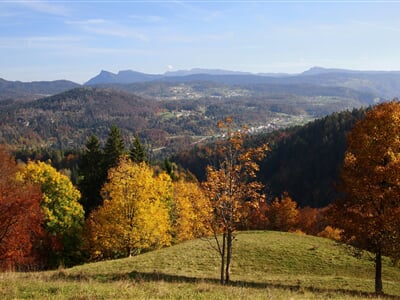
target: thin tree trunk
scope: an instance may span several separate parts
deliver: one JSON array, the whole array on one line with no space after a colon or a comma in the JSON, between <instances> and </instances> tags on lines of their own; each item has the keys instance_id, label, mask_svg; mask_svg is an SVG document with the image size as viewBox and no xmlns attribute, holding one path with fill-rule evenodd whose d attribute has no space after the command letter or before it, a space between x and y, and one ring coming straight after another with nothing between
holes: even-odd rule
<instances>
[{"instance_id":1,"label":"thin tree trunk","mask_svg":"<svg viewBox=\"0 0 400 300\"><path fill-rule=\"evenodd\" d=\"M382 274L382 255L380 250L376 253L375 264L375 292L378 296L379 295L383 294Z\"/></svg>"},{"instance_id":2,"label":"thin tree trunk","mask_svg":"<svg viewBox=\"0 0 400 300\"><path fill-rule=\"evenodd\" d=\"M227 235L227 253L226 264L225 279L225 283L228 284L230 283L230 267L232 252L232 230L229 229Z\"/></svg>"},{"instance_id":3,"label":"thin tree trunk","mask_svg":"<svg viewBox=\"0 0 400 300\"><path fill-rule=\"evenodd\" d=\"M222 286L225 282L224 274L225 266L225 257L226 239L226 234L224 231L223 235L222 248L220 253L221 257L221 275L220 282Z\"/></svg>"}]
</instances>

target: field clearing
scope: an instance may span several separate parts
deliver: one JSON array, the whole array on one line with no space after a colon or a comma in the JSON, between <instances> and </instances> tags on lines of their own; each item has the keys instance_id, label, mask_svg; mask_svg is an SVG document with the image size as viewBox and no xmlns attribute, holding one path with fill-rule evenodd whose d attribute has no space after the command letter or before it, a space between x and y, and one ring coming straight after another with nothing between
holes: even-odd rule
<instances>
[{"instance_id":1,"label":"field clearing","mask_svg":"<svg viewBox=\"0 0 400 300\"><path fill-rule=\"evenodd\" d=\"M264 231L238 232L233 248L232 275L232 284L228 286L219 286L219 257L208 241L202 240L188 241L181 244L129 258L92 263L67 269L61 268L55 271L23 273L9 272L0 274L0 295L2 299L367 299L376 299L373 294L374 284L374 262L368 254L359 259L353 257L347 248L327 239L287 233ZM391 266L390 260L385 259L383 266L383 283L384 291L389 299L400 299L400 268Z\"/></svg>"}]
</instances>

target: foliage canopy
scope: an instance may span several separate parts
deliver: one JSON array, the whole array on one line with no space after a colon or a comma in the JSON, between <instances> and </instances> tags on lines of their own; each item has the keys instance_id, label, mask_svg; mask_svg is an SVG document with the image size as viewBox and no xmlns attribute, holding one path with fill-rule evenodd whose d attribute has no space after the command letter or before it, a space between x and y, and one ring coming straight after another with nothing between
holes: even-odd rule
<instances>
[{"instance_id":1,"label":"foliage canopy","mask_svg":"<svg viewBox=\"0 0 400 300\"><path fill-rule=\"evenodd\" d=\"M400 248L400 115L400 103L395 100L377 105L366 114L365 119L358 122L351 131L348 137L348 145L341 175L342 182L341 189L344 194L343 198L335 202L331 209L331 214L336 225L343 230L342 237L344 241L352 244L361 249L368 250L375 254L376 271L375 278L375 293L382 293L381 264L382 255L398 257Z\"/></svg>"},{"instance_id":2,"label":"foliage canopy","mask_svg":"<svg viewBox=\"0 0 400 300\"><path fill-rule=\"evenodd\" d=\"M129 256L145 250L162 247L171 243L169 210L168 209L168 202L172 192L172 183L169 176L163 173L156 176L151 168L144 162L138 164L134 163L127 157L121 157L118 165L109 171L108 182L103 186L102 193L105 202L90 215L87 222L90 246L93 258Z\"/></svg>"}]
</instances>

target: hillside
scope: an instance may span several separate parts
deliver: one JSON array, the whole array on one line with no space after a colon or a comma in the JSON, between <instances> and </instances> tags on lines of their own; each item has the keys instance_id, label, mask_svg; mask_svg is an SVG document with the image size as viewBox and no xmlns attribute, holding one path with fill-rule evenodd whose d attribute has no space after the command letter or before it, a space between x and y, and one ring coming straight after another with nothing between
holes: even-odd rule
<instances>
[{"instance_id":1,"label":"hillside","mask_svg":"<svg viewBox=\"0 0 400 300\"><path fill-rule=\"evenodd\" d=\"M206 240L190 241L157 251L150 252L130 258L94 263L49 272L33 273L1 273L0 289L4 299L26 298L41 299L45 298L60 299L95 299L99 298L112 299L174 299L178 298L193 299L263 299L267 297L273 299L358 299L373 298L374 262L365 254L360 260L353 257L347 249L328 239L277 232L239 232L233 247L232 286L219 286L218 281L219 260L217 254ZM390 266L389 260L385 259L383 269L384 291L395 298L400 296L400 268Z\"/></svg>"},{"instance_id":2,"label":"hillside","mask_svg":"<svg viewBox=\"0 0 400 300\"><path fill-rule=\"evenodd\" d=\"M248 146L260 145L265 143L269 144L270 149L265 159L260 162L260 171L257 178L265 185L265 192L271 200L286 192L302 207L308 206L313 207L325 207L339 196L335 187L338 182L338 174L343 162L345 151L347 147L346 136L356 121L363 117L366 109L356 109L332 114L310 122L302 126L294 126L278 131L250 136ZM171 160L191 171L199 180L205 180L205 169L210 160L204 153L203 148L200 146L174 155Z\"/></svg>"},{"instance_id":3,"label":"hillside","mask_svg":"<svg viewBox=\"0 0 400 300\"><path fill-rule=\"evenodd\" d=\"M287 191L300 206L324 207L333 202L339 195L336 188L339 182L339 173L342 166L347 145L347 135L355 123L364 117L365 109L360 109L332 114L309 123L302 127L295 128L282 132L280 137L271 141L271 151L266 158L260 165L260 178L267 186L270 194L277 196ZM261 139L260 136L254 139Z\"/></svg>"},{"instance_id":4,"label":"hillside","mask_svg":"<svg viewBox=\"0 0 400 300\"><path fill-rule=\"evenodd\" d=\"M45 96L57 94L81 86L78 84L70 81L64 80L48 81L28 82L12 81L8 81L0 78L0 102L6 100L29 101L44 97Z\"/></svg>"},{"instance_id":5,"label":"hillside","mask_svg":"<svg viewBox=\"0 0 400 300\"><path fill-rule=\"evenodd\" d=\"M19 103L1 110L0 126L1 130L0 141L15 145L32 147L33 146L64 148L82 147L89 135L94 134L103 137L107 136L110 126L114 124L124 129L128 142L135 132L153 127L149 124L149 120L153 120L157 110L157 106L155 102L128 93L90 88L77 88L66 92L27 103Z\"/></svg>"}]
</instances>

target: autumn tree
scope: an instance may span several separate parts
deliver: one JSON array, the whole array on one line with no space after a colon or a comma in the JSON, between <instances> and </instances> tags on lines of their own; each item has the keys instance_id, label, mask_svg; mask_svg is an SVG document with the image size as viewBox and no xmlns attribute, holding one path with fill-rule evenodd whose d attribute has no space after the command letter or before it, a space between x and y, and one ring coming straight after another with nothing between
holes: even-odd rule
<instances>
[{"instance_id":1,"label":"autumn tree","mask_svg":"<svg viewBox=\"0 0 400 300\"><path fill-rule=\"evenodd\" d=\"M268 228L269 228L269 224L268 215L269 206L266 200L267 199L260 199L256 205L252 208L250 212L248 221L245 225L244 229L259 230L264 230Z\"/></svg>"},{"instance_id":2,"label":"autumn tree","mask_svg":"<svg viewBox=\"0 0 400 300\"><path fill-rule=\"evenodd\" d=\"M297 224L299 212L297 208L297 203L291 199L287 192L282 194L281 199L277 198L272 202L267 211L267 215L269 223L269 228L273 230L283 231L287 231L294 230Z\"/></svg>"},{"instance_id":3,"label":"autumn tree","mask_svg":"<svg viewBox=\"0 0 400 300\"><path fill-rule=\"evenodd\" d=\"M297 219L297 228L306 234L312 235L316 235L323 230L326 225L321 228L321 223L324 223L322 215L322 209L308 207L304 207L297 210L299 211Z\"/></svg>"},{"instance_id":4,"label":"autumn tree","mask_svg":"<svg viewBox=\"0 0 400 300\"><path fill-rule=\"evenodd\" d=\"M27 184L30 183L40 185L43 196L43 200L41 203L41 207L44 213L44 229L49 235L53 242L53 251L55 263L62 263L70 266L78 257L80 237L84 219L84 212L82 206L79 202L80 197L80 193L72 184L69 178L59 172L49 164L42 162L30 162L20 171L19 178Z\"/></svg>"},{"instance_id":5,"label":"autumn tree","mask_svg":"<svg viewBox=\"0 0 400 300\"><path fill-rule=\"evenodd\" d=\"M341 191L345 196L336 201L330 211L334 226L342 229L342 240L353 245L359 249L367 250L375 254L375 291L378 295L383 293L382 280L382 255L398 256L400 248L400 114L400 103L396 100L377 105L367 113L364 120L358 122L353 128L348 136L348 146L341 174Z\"/></svg>"},{"instance_id":6,"label":"autumn tree","mask_svg":"<svg viewBox=\"0 0 400 300\"><path fill-rule=\"evenodd\" d=\"M230 281L230 265L231 263L234 234L238 224L242 223L249 215L252 206L265 196L261 195L262 184L254 180L259 167L256 161L261 159L265 156L266 146L259 147L245 150L243 146L245 134L244 130L234 131L232 119L228 117L224 122L220 122L218 125L223 131L223 135L227 138L218 144L217 151L218 156L222 158L219 164L215 166L208 165L207 170L207 179L203 184L206 195L211 202L213 213L210 223L217 245L217 249L221 258L220 278L221 284L228 284ZM217 234L222 234L222 241L219 241Z\"/></svg>"},{"instance_id":7,"label":"autumn tree","mask_svg":"<svg viewBox=\"0 0 400 300\"><path fill-rule=\"evenodd\" d=\"M105 202L96 210L92 212L87 221L89 246L93 259L128 256L139 253L143 250L162 247L171 243L170 226L170 219L168 206L172 193L172 184L168 175L164 173L156 176L151 168L145 163L133 163L128 157L121 157L118 165L110 169L107 182L102 189L102 194Z\"/></svg>"},{"instance_id":8,"label":"autumn tree","mask_svg":"<svg viewBox=\"0 0 400 300\"><path fill-rule=\"evenodd\" d=\"M175 242L179 242L205 236L210 234L209 228L206 225L206 221L210 219L211 213L211 207L209 199L206 198L203 191L197 182L190 182L183 180L179 180L173 183L173 200L171 209L172 223L172 234Z\"/></svg>"},{"instance_id":9,"label":"autumn tree","mask_svg":"<svg viewBox=\"0 0 400 300\"><path fill-rule=\"evenodd\" d=\"M18 168L13 157L1 147L0 149L0 269L21 268L26 268L30 266L37 266L40 262L40 254L37 250L44 235L42 228L44 218L40 205L42 197L39 187L31 184L24 184L16 178Z\"/></svg>"}]
</instances>

